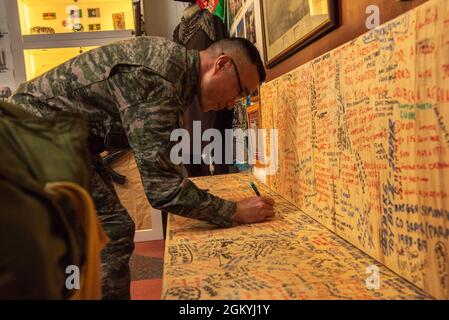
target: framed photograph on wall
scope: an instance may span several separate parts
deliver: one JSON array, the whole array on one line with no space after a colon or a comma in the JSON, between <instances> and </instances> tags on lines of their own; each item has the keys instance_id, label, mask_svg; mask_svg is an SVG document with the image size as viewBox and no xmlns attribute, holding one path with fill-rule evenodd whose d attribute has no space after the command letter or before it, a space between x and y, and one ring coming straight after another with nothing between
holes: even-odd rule
<instances>
[{"instance_id":1,"label":"framed photograph on wall","mask_svg":"<svg viewBox=\"0 0 449 320\"><path fill-rule=\"evenodd\" d=\"M256 33L255 20L255 16L254 3L252 3L248 9L245 14L245 22L246 38L254 44L256 44Z\"/></svg>"},{"instance_id":2,"label":"framed photograph on wall","mask_svg":"<svg viewBox=\"0 0 449 320\"><path fill-rule=\"evenodd\" d=\"M88 17L91 18L99 18L101 17L100 8L89 8L87 9L88 13Z\"/></svg>"},{"instance_id":3,"label":"framed photograph on wall","mask_svg":"<svg viewBox=\"0 0 449 320\"><path fill-rule=\"evenodd\" d=\"M89 31L101 31L101 24L89 24L88 27Z\"/></svg>"},{"instance_id":4,"label":"framed photograph on wall","mask_svg":"<svg viewBox=\"0 0 449 320\"><path fill-rule=\"evenodd\" d=\"M243 1L241 0L229 0L225 2L227 2L228 11L228 20L229 18L228 25L228 29L230 29L230 28L234 22L235 18L238 14L239 13L241 8L242 8Z\"/></svg>"},{"instance_id":5,"label":"framed photograph on wall","mask_svg":"<svg viewBox=\"0 0 449 320\"><path fill-rule=\"evenodd\" d=\"M43 15L43 20L55 20L56 18L56 13L54 12L45 12L41 15Z\"/></svg>"},{"instance_id":6,"label":"framed photograph on wall","mask_svg":"<svg viewBox=\"0 0 449 320\"><path fill-rule=\"evenodd\" d=\"M122 13L118 13L112 14L114 29L115 30L125 30L126 28L125 20L125 16L124 12L120 12Z\"/></svg>"},{"instance_id":7,"label":"framed photograph on wall","mask_svg":"<svg viewBox=\"0 0 449 320\"><path fill-rule=\"evenodd\" d=\"M238 23L236 31L236 36L238 37L245 38L244 21L244 19L240 19L242 20Z\"/></svg>"},{"instance_id":8,"label":"framed photograph on wall","mask_svg":"<svg viewBox=\"0 0 449 320\"><path fill-rule=\"evenodd\" d=\"M248 157L250 156L253 158L248 160L249 163L258 167L262 167L261 160L263 163L263 154L264 154L263 150L259 150L259 143L258 139L259 139L258 131L261 127L260 102L247 107L247 119L248 129L254 130L253 133L249 132L248 137L248 145L249 151Z\"/></svg>"},{"instance_id":9,"label":"framed photograph on wall","mask_svg":"<svg viewBox=\"0 0 449 320\"><path fill-rule=\"evenodd\" d=\"M84 17L82 15L82 9L75 10L71 9L73 10L70 10L70 17L73 18L80 18Z\"/></svg>"},{"instance_id":10,"label":"framed photograph on wall","mask_svg":"<svg viewBox=\"0 0 449 320\"><path fill-rule=\"evenodd\" d=\"M332 30L338 27L339 23L338 0L287 0L281 1L261 0L262 18L265 58L267 67L272 67L286 58L315 41Z\"/></svg>"}]
</instances>

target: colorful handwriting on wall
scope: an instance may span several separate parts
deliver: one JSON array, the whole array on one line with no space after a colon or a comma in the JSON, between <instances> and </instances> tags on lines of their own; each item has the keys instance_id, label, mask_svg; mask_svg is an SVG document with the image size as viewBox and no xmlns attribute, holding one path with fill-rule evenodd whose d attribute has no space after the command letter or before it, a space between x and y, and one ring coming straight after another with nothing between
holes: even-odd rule
<instances>
[{"instance_id":1,"label":"colorful handwriting on wall","mask_svg":"<svg viewBox=\"0 0 449 320\"><path fill-rule=\"evenodd\" d=\"M164 262L163 299L230 299L234 300L267 299L431 299L427 294L373 259L299 210L292 204L262 184L257 184L262 196L271 196L275 201L276 218L263 223L226 228L217 228L207 223L174 215L170 215ZM229 200L236 200L255 195L249 183L254 177L244 174L212 176L192 179L199 188L208 189L214 194Z\"/></svg>"},{"instance_id":2,"label":"colorful handwriting on wall","mask_svg":"<svg viewBox=\"0 0 449 320\"><path fill-rule=\"evenodd\" d=\"M263 86L261 91L262 103L262 127L279 129L279 169L276 175L268 177L268 183L271 188L297 205L306 213L336 233L436 298L449 299L449 2L444 0L432 0L386 24L322 56Z\"/></svg>"}]
</instances>

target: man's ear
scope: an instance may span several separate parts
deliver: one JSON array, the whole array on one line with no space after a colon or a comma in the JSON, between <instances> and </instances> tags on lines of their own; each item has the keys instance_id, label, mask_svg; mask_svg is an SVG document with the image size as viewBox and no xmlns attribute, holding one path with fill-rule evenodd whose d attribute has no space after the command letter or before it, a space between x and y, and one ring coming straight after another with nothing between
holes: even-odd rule
<instances>
[{"instance_id":1,"label":"man's ear","mask_svg":"<svg viewBox=\"0 0 449 320\"><path fill-rule=\"evenodd\" d=\"M214 66L214 74L219 73L217 72L222 71L229 67L230 59L230 57L226 55L220 55L216 60Z\"/></svg>"}]
</instances>

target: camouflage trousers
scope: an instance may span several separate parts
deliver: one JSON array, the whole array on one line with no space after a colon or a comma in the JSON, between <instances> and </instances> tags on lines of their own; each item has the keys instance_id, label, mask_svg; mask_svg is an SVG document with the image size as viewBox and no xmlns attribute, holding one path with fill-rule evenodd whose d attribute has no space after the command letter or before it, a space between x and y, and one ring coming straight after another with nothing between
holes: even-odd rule
<instances>
[{"instance_id":1,"label":"camouflage trousers","mask_svg":"<svg viewBox=\"0 0 449 320\"><path fill-rule=\"evenodd\" d=\"M102 281L102 285L103 299L107 300L130 299L130 287L131 279L130 274L129 261L134 249L134 243L135 225L127 211L121 204L113 185L110 175L99 156L93 156L93 164L94 170L91 187L91 194L95 204L100 223L108 236L110 240L101 253Z\"/></svg>"}]
</instances>

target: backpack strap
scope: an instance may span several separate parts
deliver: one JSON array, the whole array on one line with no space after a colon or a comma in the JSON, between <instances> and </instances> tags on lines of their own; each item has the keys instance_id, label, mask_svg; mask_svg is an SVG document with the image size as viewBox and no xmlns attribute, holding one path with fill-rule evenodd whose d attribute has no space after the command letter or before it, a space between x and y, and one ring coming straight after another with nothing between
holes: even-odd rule
<instances>
[{"instance_id":1,"label":"backpack strap","mask_svg":"<svg viewBox=\"0 0 449 320\"><path fill-rule=\"evenodd\" d=\"M14 104L4 101L0 101L0 114L3 113L4 115L19 119L31 119L35 118L35 116L27 111Z\"/></svg>"}]
</instances>

